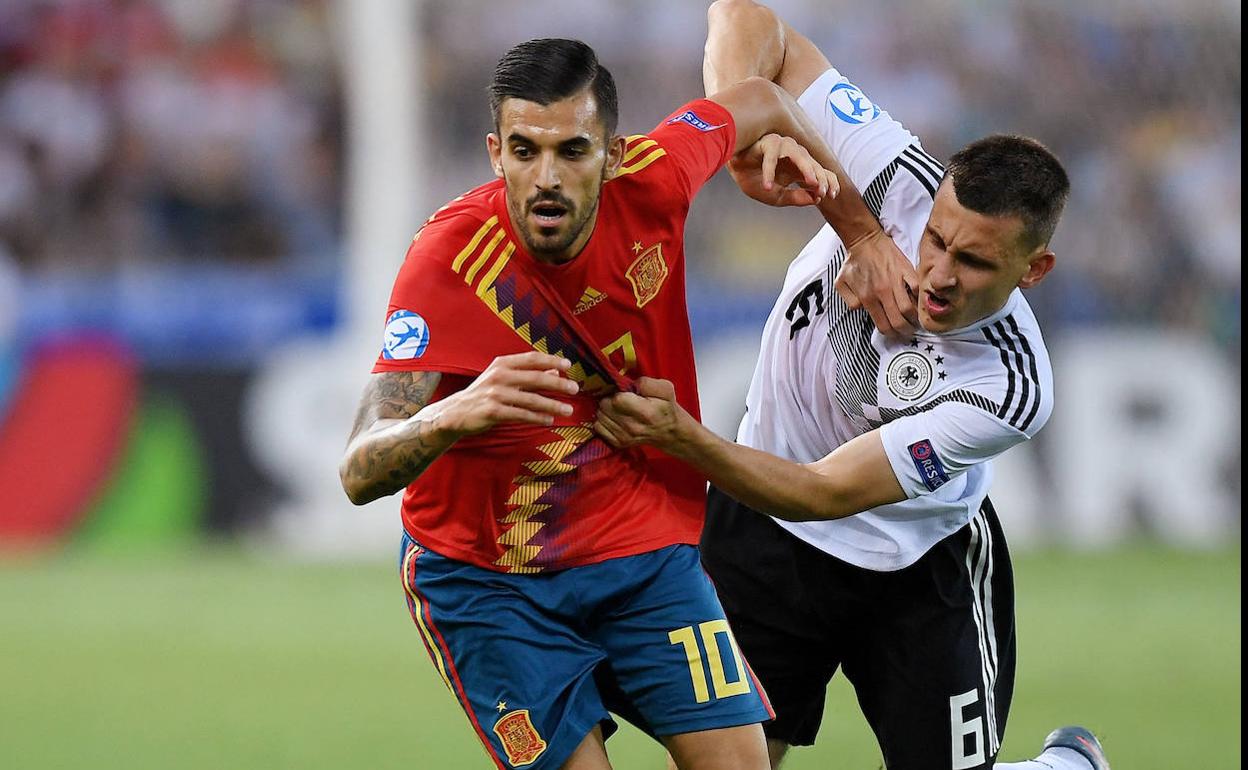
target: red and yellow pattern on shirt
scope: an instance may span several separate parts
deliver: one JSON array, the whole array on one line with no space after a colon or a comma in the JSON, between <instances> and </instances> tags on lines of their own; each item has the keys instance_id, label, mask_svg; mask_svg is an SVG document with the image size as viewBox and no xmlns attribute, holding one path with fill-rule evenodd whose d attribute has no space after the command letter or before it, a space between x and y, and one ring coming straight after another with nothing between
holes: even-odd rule
<instances>
[{"instance_id":1,"label":"red and yellow pattern on shirt","mask_svg":"<svg viewBox=\"0 0 1248 770\"><path fill-rule=\"evenodd\" d=\"M502 181L485 184L438 211L414 239L395 284L387 316L399 309L419 314L428 326L428 346L418 358L379 358L373 371L434 370L445 373L436 399L465 386L497 356L535 349L567 356L575 363L570 375L582 383L582 394L565 399L575 410L549 427L506 425L460 440L407 488L403 498L403 522L412 537L435 552L490 569L519 573L565 568L699 540L704 513L705 479L684 465L651 449L613 450L591 431L598 398L613 387L611 374L602 372L603 357L626 378L663 377L674 382L678 401L695 417L699 415L692 343L686 306L683 229L693 195L729 158L736 138L730 114L712 101L700 100L687 104L648 135L628 137L622 172L603 186L596 228L584 251L568 264L550 266L529 256L510 224Z\"/></svg>"}]
</instances>

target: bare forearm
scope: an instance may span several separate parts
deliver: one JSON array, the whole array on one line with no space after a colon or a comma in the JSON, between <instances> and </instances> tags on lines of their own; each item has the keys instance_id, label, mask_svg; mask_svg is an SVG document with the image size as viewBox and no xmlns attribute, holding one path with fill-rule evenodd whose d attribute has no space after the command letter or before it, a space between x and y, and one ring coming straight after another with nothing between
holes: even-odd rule
<instances>
[{"instance_id":1,"label":"bare forearm","mask_svg":"<svg viewBox=\"0 0 1248 770\"><path fill-rule=\"evenodd\" d=\"M564 357L533 351L496 357L469 386L430 404L442 377L438 372L392 372L375 374L366 387L348 446L339 469L342 486L354 504L363 504L405 488L461 437L486 431L501 423L551 426L556 415L566 417L572 413L572 406L550 395L574 396L579 385L563 375L572 365Z\"/></svg>"},{"instance_id":2,"label":"bare forearm","mask_svg":"<svg viewBox=\"0 0 1248 770\"><path fill-rule=\"evenodd\" d=\"M459 437L445 428L445 412L448 400L429 405L441 379L440 373L413 371L375 373L366 385L344 455L339 467L340 480L347 495L354 504L360 505L398 491L415 479Z\"/></svg>"},{"instance_id":3,"label":"bare forearm","mask_svg":"<svg viewBox=\"0 0 1248 770\"><path fill-rule=\"evenodd\" d=\"M791 137L808 150L815 161L836 175L840 185L840 192L835 197L824 197L817 207L825 219L849 248L868 236L882 231L880 224L868 208L860 192L856 187L809 117L785 90L777 88L778 98L784 104L779 113L787 131L775 131Z\"/></svg>"},{"instance_id":4,"label":"bare forearm","mask_svg":"<svg viewBox=\"0 0 1248 770\"><path fill-rule=\"evenodd\" d=\"M401 490L421 475L437 457L450 448L459 436L442 425L442 410L435 405L423 410L415 416L404 420L380 420L368 430L355 437L348 447L340 467L340 477L345 491L354 504L361 505Z\"/></svg>"},{"instance_id":5,"label":"bare forearm","mask_svg":"<svg viewBox=\"0 0 1248 770\"><path fill-rule=\"evenodd\" d=\"M836 175L840 185L840 192L834 197L824 197L819 206L820 212L847 245L851 246L872 235L882 232L879 223L867 207L862 197L808 116L784 89L760 77L752 77L714 95L713 99L731 111L737 128L735 152L747 149L765 135L774 133L791 138L807 150L815 161Z\"/></svg>"},{"instance_id":6,"label":"bare forearm","mask_svg":"<svg viewBox=\"0 0 1248 770\"><path fill-rule=\"evenodd\" d=\"M718 0L708 8L708 34L704 51L703 73L705 93L711 95L750 77L761 77L770 81L776 81L783 65L785 52L784 26L770 10L751 2L739 2L735 0Z\"/></svg>"},{"instance_id":7,"label":"bare forearm","mask_svg":"<svg viewBox=\"0 0 1248 770\"><path fill-rule=\"evenodd\" d=\"M839 494L831 480L817 473L808 467L752 448L724 440L703 426L694 422L683 430L683 440L665 447L665 451L697 468L718 488L754 509L790 521L816 520L842 518L857 512L844 495Z\"/></svg>"},{"instance_id":8,"label":"bare forearm","mask_svg":"<svg viewBox=\"0 0 1248 770\"><path fill-rule=\"evenodd\" d=\"M594 429L613 446L624 447L648 444L695 467L719 488L757 510L791 521L838 519L878 506L907 498L894 472L878 430L859 435L816 462L801 464L724 440L710 431L677 404L671 381L641 377L636 382L636 392L619 393L601 402Z\"/></svg>"},{"instance_id":9,"label":"bare forearm","mask_svg":"<svg viewBox=\"0 0 1248 770\"><path fill-rule=\"evenodd\" d=\"M792 133L787 134L808 150L815 161L836 175L840 185L840 192L835 197L824 197L818 206L820 212L849 249L860 241L883 230L878 221L868 208L861 194L809 118L796 103L789 99L785 111L792 122ZM786 96L787 92L780 91Z\"/></svg>"},{"instance_id":10,"label":"bare forearm","mask_svg":"<svg viewBox=\"0 0 1248 770\"><path fill-rule=\"evenodd\" d=\"M873 234L883 232L880 224L868 208L860 192L856 187L809 117L785 91L778 89L785 104L782 114L790 133L783 134L791 137L808 150L815 161L835 174L840 185L840 191L835 197L825 197L818 205L819 211L849 248Z\"/></svg>"},{"instance_id":11,"label":"bare forearm","mask_svg":"<svg viewBox=\"0 0 1248 770\"><path fill-rule=\"evenodd\" d=\"M703 70L706 93L713 97L754 77L777 84L776 93L760 93L755 83L756 98L767 115L752 114L749 109L734 110L738 131L737 151L750 146L764 134L775 133L791 137L808 150L817 163L837 175L841 190L837 196L824 199L819 206L820 212L849 247L882 230L856 188L810 119L793 99L830 66L823 54L805 38L789 28L768 8L749 0L717 0L708 11L708 33L704 54Z\"/></svg>"},{"instance_id":12,"label":"bare forearm","mask_svg":"<svg viewBox=\"0 0 1248 770\"><path fill-rule=\"evenodd\" d=\"M882 234L883 230L879 222L867 206L861 194L848 175L829 151L826 159L814 156L824 167L836 174L840 187L839 193L833 198L826 197L819 203L818 207L826 222L831 225L847 248L851 248L872 235Z\"/></svg>"}]
</instances>

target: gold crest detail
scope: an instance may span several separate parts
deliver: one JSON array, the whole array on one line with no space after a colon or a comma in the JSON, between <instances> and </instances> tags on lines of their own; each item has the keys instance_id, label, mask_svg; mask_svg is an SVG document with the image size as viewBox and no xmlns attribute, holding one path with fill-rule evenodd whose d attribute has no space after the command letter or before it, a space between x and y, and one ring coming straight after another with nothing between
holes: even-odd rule
<instances>
[{"instance_id":1,"label":"gold crest detail","mask_svg":"<svg viewBox=\"0 0 1248 770\"><path fill-rule=\"evenodd\" d=\"M524 766L532 763L547 749L547 744L538 733L531 720L527 709L513 711L499 719L493 726L493 730L500 739L511 766Z\"/></svg>"},{"instance_id":2,"label":"gold crest detail","mask_svg":"<svg viewBox=\"0 0 1248 770\"><path fill-rule=\"evenodd\" d=\"M662 256L661 249L661 244L655 244L643 252L627 269L626 276L631 284L635 295L638 308L643 307L657 295L664 281L669 274L669 270Z\"/></svg>"}]
</instances>

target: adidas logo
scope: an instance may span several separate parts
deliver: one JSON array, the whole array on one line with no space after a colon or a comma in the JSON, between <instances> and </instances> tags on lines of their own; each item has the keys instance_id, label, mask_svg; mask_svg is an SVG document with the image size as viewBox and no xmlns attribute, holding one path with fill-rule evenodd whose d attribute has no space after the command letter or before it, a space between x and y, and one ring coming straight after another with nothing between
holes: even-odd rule
<instances>
[{"instance_id":1,"label":"adidas logo","mask_svg":"<svg viewBox=\"0 0 1248 770\"><path fill-rule=\"evenodd\" d=\"M587 286L577 303L573 311L574 315L578 315L586 311L602 301L607 297L606 293L596 290L591 286Z\"/></svg>"}]
</instances>

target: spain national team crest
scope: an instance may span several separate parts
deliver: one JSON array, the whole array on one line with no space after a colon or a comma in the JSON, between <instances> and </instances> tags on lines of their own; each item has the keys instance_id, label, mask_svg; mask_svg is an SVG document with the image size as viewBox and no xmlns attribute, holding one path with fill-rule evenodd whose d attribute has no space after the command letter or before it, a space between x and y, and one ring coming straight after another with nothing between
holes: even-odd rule
<instances>
[{"instance_id":1,"label":"spain national team crest","mask_svg":"<svg viewBox=\"0 0 1248 770\"><path fill-rule=\"evenodd\" d=\"M657 243L642 252L627 269L626 275L632 286L639 309L643 307L657 295L669 272L661 252L661 245ZM633 245L636 252L642 250L639 242Z\"/></svg>"},{"instance_id":2,"label":"spain national team crest","mask_svg":"<svg viewBox=\"0 0 1248 770\"><path fill-rule=\"evenodd\" d=\"M527 709L522 709L507 714L494 723L493 730L498 736L507 755L509 763L513 766L518 767L531 764L546 750L547 744L541 737L534 726Z\"/></svg>"}]
</instances>

